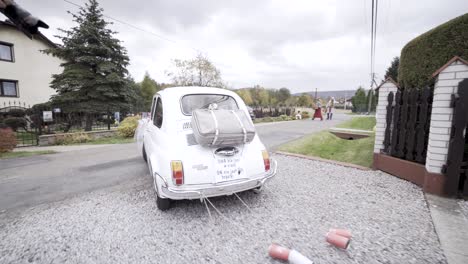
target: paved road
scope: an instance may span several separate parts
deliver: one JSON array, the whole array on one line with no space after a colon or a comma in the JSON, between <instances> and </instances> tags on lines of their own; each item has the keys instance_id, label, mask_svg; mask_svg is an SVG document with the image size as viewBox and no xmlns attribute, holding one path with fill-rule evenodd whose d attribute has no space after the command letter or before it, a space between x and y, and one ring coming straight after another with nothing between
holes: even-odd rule
<instances>
[{"instance_id":1,"label":"paved road","mask_svg":"<svg viewBox=\"0 0 468 264\"><path fill-rule=\"evenodd\" d=\"M107 187L122 185L127 187L131 187L137 184L144 184L149 177L140 177L149 173L134 144L123 144L98 147L91 147L87 149L78 149L57 154L5 160L0 160L0 211L33 206L39 204L62 200L68 197ZM280 144L311 133L333 126L350 117L347 115L336 115L335 121L316 121L306 120L256 125L259 135L267 147L271 149Z\"/></svg>"},{"instance_id":2,"label":"paved road","mask_svg":"<svg viewBox=\"0 0 468 264\"><path fill-rule=\"evenodd\" d=\"M292 121L273 123L257 124L256 129L259 134L262 141L270 150L274 150L277 146L289 141L299 138L305 135L313 133L335 126L340 123L346 120L350 119L351 115L341 114L334 114L334 120L330 121L308 120Z\"/></svg>"}]
</instances>

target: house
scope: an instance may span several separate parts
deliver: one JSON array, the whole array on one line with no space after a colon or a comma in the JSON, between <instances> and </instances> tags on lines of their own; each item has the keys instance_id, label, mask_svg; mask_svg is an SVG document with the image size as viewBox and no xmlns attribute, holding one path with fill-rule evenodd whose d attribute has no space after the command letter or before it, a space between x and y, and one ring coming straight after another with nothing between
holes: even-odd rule
<instances>
[{"instance_id":1,"label":"house","mask_svg":"<svg viewBox=\"0 0 468 264\"><path fill-rule=\"evenodd\" d=\"M28 107L38 103L42 103L48 101L51 95L55 94L55 90L49 87L52 80L52 74L60 73L62 70L60 65L62 61L55 57L42 53L41 50L57 46L41 33L35 35L33 39L29 39L26 35L17 29L11 22L5 21L0 21L0 109L12 105Z\"/></svg>"}]
</instances>

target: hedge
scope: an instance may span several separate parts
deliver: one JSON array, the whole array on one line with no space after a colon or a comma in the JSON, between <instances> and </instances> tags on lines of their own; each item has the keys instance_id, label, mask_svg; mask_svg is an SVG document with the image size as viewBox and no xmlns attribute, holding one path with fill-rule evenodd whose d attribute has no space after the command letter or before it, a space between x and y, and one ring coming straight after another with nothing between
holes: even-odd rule
<instances>
[{"instance_id":1,"label":"hedge","mask_svg":"<svg viewBox=\"0 0 468 264\"><path fill-rule=\"evenodd\" d=\"M27 124L27 122L24 118L18 117L9 117L11 118L6 118L3 122L4 124L13 129L13 131L17 131L18 128L26 128Z\"/></svg>"},{"instance_id":2,"label":"hedge","mask_svg":"<svg viewBox=\"0 0 468 264\"><path fill-rule=\"evenodd\" d=\"M407 88L421 88L434 82L431 75L455 56L468 59L468 13L467 13L438 26L410 41L402 50L400 58L400 63L398 71L398 81L401 86Z\"/></svg>"}]
</instances>

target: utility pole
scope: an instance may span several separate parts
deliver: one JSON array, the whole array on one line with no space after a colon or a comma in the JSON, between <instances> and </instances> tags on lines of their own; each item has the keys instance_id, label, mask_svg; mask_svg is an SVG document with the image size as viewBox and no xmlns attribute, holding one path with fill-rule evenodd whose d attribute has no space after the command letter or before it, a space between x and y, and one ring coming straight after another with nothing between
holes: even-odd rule
<instances>
[{"instance_id":1,"label":"utility pole","mask_svg":"<svg viewBox=\"0 0 468 264\"><path fill-rule=\"evenodd\" d=\"M375 73L372 73L372 77L369 94L368 111L369 114L371 112L371 108L373 99L373 86L375 82Z\"/></svg>"},{"instance_id":2,"label":"utility pole","mask_svg":"<svg viewBox=\"0 0 468 264\"><path fill-rule=\"evenodd\" d=\"M347 92L345 89L344 103L344 110L346 110L346 105L347 101L346 97L347 99Z\"/></svg>"}]
</instances>

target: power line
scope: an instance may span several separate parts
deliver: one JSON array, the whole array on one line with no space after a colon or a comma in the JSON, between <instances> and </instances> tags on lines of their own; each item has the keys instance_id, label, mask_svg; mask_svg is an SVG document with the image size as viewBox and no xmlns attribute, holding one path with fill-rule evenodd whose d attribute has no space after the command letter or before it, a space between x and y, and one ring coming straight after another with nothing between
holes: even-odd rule
<instances>
[{"instance_id":1,"label":"power line","mask_svg":"<svg viewBox=\"0 0 468 264\"><path fill-rule=\"evenodd\" d=\"M374 85L376 85L375 76L375 53L376 49L377 33L378 10L378 0L372 0L372 4L371 17L372 18L371 25L371 66L370 64L371 71L370 76L371 74L371 81L370 86L368 108L368 112L372 111L371 110L372 104L372 97Z\"/></svg>"},{"instance_id":2,"label":"power line","mask_svg":"<svg viewBox=\"0 0 468 264\"><path fill-rule=\"evenodd\" d=\"M377 15L379 8L378 9L379 1L380 0L375 0L375 14L374 31L374 48L373 61L374 63L372 67L372 73L374 74L372 77L372 81L375 82L375 50L377 43Z\"/></svg>"},{"instance_id":3,"label":"power line","mask_svg":"<svg viewBox=\"0 0 468 264\"><path fill-rule=\"evenodd\" d=\"M373 60L374 52L373 54L374 46L374 0L372 0L371 11L371 45L370 64L371 76L372 78L373 70Z\"/></svg>"},{"instance_id":4,"label":"power line","mask_svg":"<svg viewBox=\"0 0 468 264\"><path fill-rule=\"evenodd\" d=\"M116 18L103 14L103 16L109 19L114 21L125 25L132 28L151 35L165 41L180 45L181 44L176 41L168 38L151 31L142 28ZM69 0L62 0L65 2L80 8L85 8L85 7ZM187 47L199 53L202 51L200 50L195 48L189 47Z\"/></svg>"}]
</instances>

